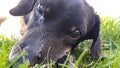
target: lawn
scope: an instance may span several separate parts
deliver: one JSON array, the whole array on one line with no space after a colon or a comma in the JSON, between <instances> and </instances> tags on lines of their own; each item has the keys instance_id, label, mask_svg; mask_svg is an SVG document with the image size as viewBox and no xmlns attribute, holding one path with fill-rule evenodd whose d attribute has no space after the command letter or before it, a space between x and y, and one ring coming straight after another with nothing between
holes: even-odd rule
<instances>
[{"instance_id":1,"label":"lawn","mask_svg":"<svg viewBox=\"0 0 120 68\"><path fill-rule=\"evenodd\" d=\"M102 54L99 60L97 61L93 61L89 55L89 47L91 46L87 46L91 44L91 41L90 40L83 42L78 45L79 46L75 48L74 53L75 58L76 56L76 61L73 66L75 67L73 68L77 68L74 66L78 66L82 68L120 68L120 19L119 17L115 18L107 17L102 17L101 20L101 26L100 30L101 42L102 50ZM8 68L12 65L7 62L9 61L8 58L9 54L12 47L15 43L15 42L19 40L19 39L14 37L14 36L9 37L9 38L2 36L0 36L0 68ZM21 68L26 68L26 66L28 62L25 63L25 64L18 66ZM63 64L59 64L63 67L61 68L69 68L69 67L65 65L66 63ZM49 68L53 68L52 65L52 60L49 66ZM41 65L37 65L34 67L41 68ZM68 59L69 61L70 56L69 54Z\"/></svg>"}]
</instances>

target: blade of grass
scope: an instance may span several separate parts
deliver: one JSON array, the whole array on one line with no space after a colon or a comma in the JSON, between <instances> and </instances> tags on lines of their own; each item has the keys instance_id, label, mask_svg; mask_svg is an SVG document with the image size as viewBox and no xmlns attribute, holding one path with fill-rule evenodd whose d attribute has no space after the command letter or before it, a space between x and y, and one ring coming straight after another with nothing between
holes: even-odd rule
<instances>
[{"instance_id":1,"label":"blade of grass","mask_svg":"<svg viewBox=\"0 0 120 68\"><path fill-rule=\"evenodd\" d=\"M17 60L25 54L25 50L23 50L23 52L19 54L16 58L7 68L9 68L17 62Z\"/></svg>"},{"instance_id":2,"label":"blade of grass","mask_svg":"<svg viewBox=\"0 0 120 68\"><path fill-rule=\"evenodd\" d=\"M88 52L88 48L86 49L85 49L79 57L75 64L74 68L77 68L81 62L81 61L86 53Z\"/></svg>"},{"instance_id":3,"label":"blade of grass","mask_svg":"<svg viewBox=\"0 0 120 68\"><path fill-rule=\"evenodd\" d=\"M50 62L50 63L49 67L52 68L53 68L53 63L51 59Z\"/></svg>"},{"instance_id":4,"label":"blade of grass","mask_svg":"<svg viewBox=\"0 0 120 68\"><path fill-rule=\"evenodd\" d=\"M64 68L65 67L70 56L70 51L63 65L62 64L62 68Z\"/></svg>"}]
</instances>

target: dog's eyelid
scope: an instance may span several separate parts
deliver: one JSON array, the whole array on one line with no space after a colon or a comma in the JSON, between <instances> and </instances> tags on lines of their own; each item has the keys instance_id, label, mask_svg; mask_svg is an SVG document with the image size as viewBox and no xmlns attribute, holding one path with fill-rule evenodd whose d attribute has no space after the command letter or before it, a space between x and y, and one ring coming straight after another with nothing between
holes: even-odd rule
<instances>
[{"instance_id":1,"label":"dog's eyelid","mask_svg":"<svg viewBox=\"0 0 120 68\"><path fill-rule=\"evenodd\" d=\"M80 31L78 30L74 30L76 31L71 32L70 36L73 38L77 38L81 36Z\"/></svg>"}]
</instances>

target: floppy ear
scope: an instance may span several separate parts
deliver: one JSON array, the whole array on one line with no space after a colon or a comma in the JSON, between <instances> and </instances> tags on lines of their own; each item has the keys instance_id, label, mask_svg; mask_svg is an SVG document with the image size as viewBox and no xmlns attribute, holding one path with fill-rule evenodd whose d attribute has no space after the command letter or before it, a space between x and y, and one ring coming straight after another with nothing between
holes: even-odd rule
<instances>
[{"instance_id":1,"label":"floppy ear","mask_svg":"<svg viewBox=\"0 0 120 68\"><path fill-rule=\"evenodd\" d=\"M31 12L33 8L35 3L36 3L37 0L21 0L16 7L15 7L9 11L11 15L16 16L26 15L27 14Z\"/></svg>"},{"instance_id":2,"label":"floppy ear","mask_svg":"<svg viewBox=\"0 0 120 68\"><path fill-rule=\"evenodd\" d=\"M93 34L90 34L94 36L92 36L93 38L93 42L90 50L91 52L91 56L92 54L93 59L98 60L101 53L100 37L99 34L100 28L99 30L100 26L100 19L98 15L95 15L94 17L96 25L95 26L94 31L93 29Z\"/></svg>"}]
</instances>

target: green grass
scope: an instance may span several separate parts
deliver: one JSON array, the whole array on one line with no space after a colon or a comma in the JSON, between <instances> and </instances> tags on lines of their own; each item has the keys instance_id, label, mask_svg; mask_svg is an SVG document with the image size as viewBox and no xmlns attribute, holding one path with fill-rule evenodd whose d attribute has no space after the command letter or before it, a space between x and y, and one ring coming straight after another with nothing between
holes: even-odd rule
<instances>
[{"instance_id":1,"label":"green grass","mask_svg":"<svg viewBox=\"0 0 120 68\"><path fill-rule=\"evenodd\" d=\"M12 38L8 38L1 36L0 37L0 68L5 68L10 65L8 63L8 58L11 48L15 43L16 40L15 39L11 37Z\"/></svg>"},{"instance_id":2,"label":"green grass","mask_svg":"<svg viewBox=\"0 0 120 68\"><path fill-rule=\"evenodd\" d=\"M101 39L102 53L101 58L97 61L93 61L90 56L89 54L89 50L90 46L87 46L91 44L91 41L90 40L80 43L76 49L75 47L74 54L77 60L76 61L72 66L74 67L72 68L76 68L78 66L82 68L120 68L120 20L119 16L118 18L104 17L102 17L101 20L101 26L100 31ZM9 38L3 37L5 36L0 36L0 68L10 68L8 67L12 65L8 63L9 59L8 58L10 51L12 47L18 39L17 39L12 36ZM30 64L27 61L25 64L19 65L19 68L27 68L27 64L26 63ZM69 68L69 66L66 66L66 62L63 64L59 64L63 67L61 68ZM53 68L52 60L48 66L47 64L47 67L52 68ZM44 67L39 64L38 64L33 68L39 68ZM70 58L70 55L68 55L68 57L66 61L68 60L69 61L71 62L72 59L68 59Z\"/></svg>"}]
</instances>

